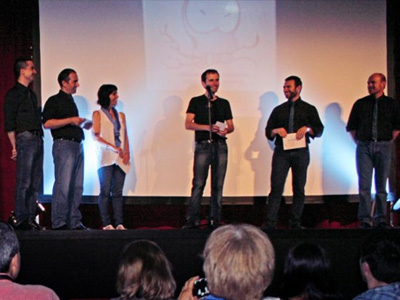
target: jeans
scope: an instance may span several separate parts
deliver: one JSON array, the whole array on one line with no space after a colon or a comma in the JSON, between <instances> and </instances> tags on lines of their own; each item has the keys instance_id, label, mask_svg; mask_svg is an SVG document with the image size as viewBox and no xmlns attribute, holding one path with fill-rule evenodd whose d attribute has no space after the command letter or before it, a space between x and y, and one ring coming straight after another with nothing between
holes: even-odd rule
<instances>
[{"instance_id":1,"label":"jeans","mask_svg":"<svg viewBox=\"0 0 400 300\"><path fill-rule=\"evenodd\" d=\"M66 225L71 228L75 228L81 224L81 213L79 210L79 206L81 202L83 190L84 156L83 147L81 143L62 139L55 139L53 145L53 157L55 168L55 182L53 187L52 210L52 217L51 215L53 229Z\"/></svg>"},{"instance_id":2,"label":"jeans","mask_svg":"<svg viewBox=\"0 0 400 300\"><path fill-rule=\"evenodd\" d=\"M271 177L271 191L268 197L267 213L267 217L266 221L267 225L275 226L277 222L279 209L282 196L287 175L290 168L292 169L292 185L293 193L292 214L288 225L296 225L300 224L300 220L303 212L305 197L305 186L307 178L307 171L310 160L309 151L308 147L304 148L289 150L283 150L282 146L276 146L273 155Z\"/></svg>"},{"instance_id":3,"label":"jeans","mask_svg":"<svg viewBox=\"0 0 400 300\"><path fill-rule=\"evenodd\" d=\"M100 184L100 193L98 201L99 210L103 227L111 224L109 213L109 206L110 194L112 198L112 203L114 215L115 225L123 224L123 197L122 195L125 178L125 174L119 166L114 164L110 166L105 166L98 169L98 172Z\"/></svg>"},{"instance_id":4,"label":"jeans","mask_svg":"<svg viewBox=\"0 0 400 300\"><path fill-rule=\"evenodd\" d=\"M205 141L196 142L194 157L194 164L193 171L194 175L192 183L191 198L188 212L187 221L199 224L200 220L201 201L208 174L209 166L211 166L211 198L209 220L213 219L214 221L219 222L221 217L222 199L223 186L227 167L227 162L228 148L225 140L217 140L212 143Z\"/></svg>"},{"instance_id":5,"label":"jeans","mask_svg":"<svg viewBox=\"0 0 400 300\"><path fill-rule=\"evenodd\" d=\"M41 136L38 136L28 131L24 131L24 132L17 134L16 140L17 156L17 179L15 193L15 212L18 223L25 221L33 221L36 216L38 195L42 183L43 171L43 140Z\"/></svg>"},{"instance_id":6,"label":"jeans","mask_svg":"<svg viewBox=\"0 0 400 300\"><path fill-rule=\"evenodd\" d=\"M391 141L384 141L380 142L358 142L356 152L356 159L357 171L359 179L359 198L358 219L362 222L372 224L373 219L371 216L371 191L373 170L375 170L376 209L374 217L376 224L383 222L386 223L386 202L387 198L386 185L390 170L392 145Z\"/></svg>"}]
</instances>

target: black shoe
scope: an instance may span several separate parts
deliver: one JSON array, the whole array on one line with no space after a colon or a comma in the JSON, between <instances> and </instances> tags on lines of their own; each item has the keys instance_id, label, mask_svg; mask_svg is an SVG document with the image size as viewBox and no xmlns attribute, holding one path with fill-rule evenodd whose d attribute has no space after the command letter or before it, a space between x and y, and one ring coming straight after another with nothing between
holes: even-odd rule
<instances>
[{"instance_id":1,"label":"black shoe","mask_svg":"<svg viewBox=\"0 0 400 300\"><path fill-rule=\"evenodd\" d=\"M362 229L371 229L372 227L373 226L369 223L365 222L361 222L360 227Z\"/></svg>"},{"instance_id":2,"label":"black shoe","mask_svg":"<svg viewBox=\"0 0 400 300\"><path fill-rule=\"evenodd\" d=\"M73 228L71 229L74 230L90 230L90 229L81 223L80 224Z\"/></svg>"},{"instance_id":3,"label":"black shoe","mask_svg":"<svg viewBox=\"0 0 400 300\"><path fill-rule=\"evenodd\" d=\"M42 231L42 227L34 220L30 221L29 220L28 224L32 229L40 231L41 229Z\"/></svg>"},{"instance_id":4,"label":"black shoe","mask_svg":"<svg viewBox=\"0 0 400 300\"><path fill-rule=\"evenodd\" d=\"M186 221L188 222L184 225L183 225L181 229L197 229L199 225L198 224L196 225L197 224L193 221Z\"/></svg>"},{"instance_id":5,"label":"black shoe","mask_svg":"<svg viewBox=\"0 0 400 300\"><path fill-rule=\"evenodd\" d=\"M53 228L51 229L53 230L69 230L69 227L65 224L59 227Z\"/></svg>"},{"instance_id":6,"label":"black shoe","mask_svg":"<svg viewBox=\"0 0 400 300\"><path fill-rule=\"evenodd\" d=\"M391 229L392 227L385 222L381 222L377 224L376 227L378 229Z\"/></svg>"},{"instance_id":7,"label":"black shoe","mask_svg":"<svg viewBox=\"0 0 400 300\"><path fill-rule=\"evenodd\" d=\"M14 224L14 229L17 230L38 230L32 226L27 220L25 220L21 222L16 224L15 226Z\"/></svg>"},{"instance_id":8,"label":"black shoe","mask_svg":"<svg viewBox=\"0 0 400 300\"><path fill-rule=\"evenodd\" d=\"M289 227L291 229L304 229L306 228L300 225L302 224L298 223L294 223L296 224L290 224Z\"/></svg>"}]
</instances>

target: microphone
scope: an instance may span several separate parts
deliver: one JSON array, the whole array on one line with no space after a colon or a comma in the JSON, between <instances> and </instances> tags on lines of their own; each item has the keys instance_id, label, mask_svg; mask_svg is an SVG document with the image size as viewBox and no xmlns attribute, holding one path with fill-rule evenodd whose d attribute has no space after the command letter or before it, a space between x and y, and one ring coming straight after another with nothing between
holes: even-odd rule
<instances>
[{"instance_id":1,"label":"microphone","mask_svg":"<svg viewBox=\"0 0 400 300\"><path fill-rule=\"evenodd\" d=\"M208 85L206 85L206 89L208 93L210 99L213 98L213 93L210 86Z\"/></svg>"}]
</instances>

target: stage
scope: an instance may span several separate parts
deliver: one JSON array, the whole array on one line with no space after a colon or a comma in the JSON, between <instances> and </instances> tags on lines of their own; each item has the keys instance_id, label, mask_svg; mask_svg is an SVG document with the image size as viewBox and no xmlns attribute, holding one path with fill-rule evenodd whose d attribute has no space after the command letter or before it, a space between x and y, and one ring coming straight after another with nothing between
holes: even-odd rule
<instances>
[{"instance_id":1,"label":"stage","mask_svg":"<svg viewBox=\"0 0 400 300\"><path fill-rule=\"evenodd\" d=\"M177 282L177 295L185 281L193 275L202 275L202 264L201 253L206 240L211 231L207 229L188 230L174 229L132 229L125 231L104 231L100 230L80 231L58 231L44 230L39 232L29 231L17 232L21 244L22 268L18 281L22 283L41 284L51 287L63 299L91 298L98 299L116 297L115 287L116 273L120 254L124 246L133 240L148 239L157 242L164 251L174 267L174 275ZM277 229L267 232L275 248L276 254L276 270L274 280L264 295L274 295L278 291L285 256L290 248L300 241L310 241L318 243L325 247L331 259L335 278L338 286L346 299L350 299L367 288L362 281L359 271L358 262L358 253L361 242L371 234L387 235L394 240L400 240L400 229L383 230L373 229L368 230L354 229L307 229L299 230Z\"/></svg>"}]
</instances>

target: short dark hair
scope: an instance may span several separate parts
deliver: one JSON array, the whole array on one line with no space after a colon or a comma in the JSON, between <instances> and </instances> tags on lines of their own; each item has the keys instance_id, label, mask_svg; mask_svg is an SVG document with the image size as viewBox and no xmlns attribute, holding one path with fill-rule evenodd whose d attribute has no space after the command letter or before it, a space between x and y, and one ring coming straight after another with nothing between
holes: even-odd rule
<instances>
[{"instance_id":1,"label":"short dark hair","mask_svg":"<svg viewBox=\"0 0 400 300\"><path fill-rule=\"evenodd\" d=\"M201 78L202 82L206 82L206 79L208 78L206 78L208 74L218 74L219 77L219 74L217 70L213 69L208 69L202 73Z\"/></svg>"},{"instance_id":2,"label":"short dark hair","mask_svg":"<svg viewBox=\"0 0 400 300\"><path fill-rule=\"evenodd\" d=\"M10 266L12 259L15 255L19 253L19 242L17 237L12 227L8 224L0 220L0 272L5 273L9 272Z\"/></svg>"},{"instance_id":3,"label":"short dark hair","mask_svg":"<svg viewBox=\"0 0 400 300\"><path fill-rule=\"evenodd\" d=\"M148 300L161 300L173 297L175 292L176 284L172 274L172 266L159 246L154 242L146 240L139 240L131 243L126 246L123 252L119 266L117 284L117 289L120 295L124 298L130 299L135 295L139 298L144 298Z\"/></svg>"},{"instance_id":4,"label":"short dark hair","mask_svg":"<svg viewBox=\"0 0 400 300\"><path fill-rule=\"evenodd\" d=\"M302 242L291 248L285 260L283 282L281 291L282 291L282 299L288 299L293 297L306 296L306 299L313 300L340 299L339 295L335 289L331 272L329 259L327 257L325 249L321 246L317 244L305 242Z\"/></svg>"},{"instance_id":5,"label":"short dark hair","mask_svg":"<svg viewBox=\"0 0 400 300\"><path fill-rule=\"evenodd\" d=\"M112 84L103 84L99 89L97 95L98 98L97 103L98 104L103 108L108 109L108 108L110 104L110 100L109 95L115 91L119 90L118 89L117 86L116 86Z\"/></svg>"},{"instance_id":6,"label":"short dark hair","mask_svg":"<svg viewBox=\"0 0 400 300\"><path fill-rule=\"evenodd\" d=\"M370 268L370 270L375 279L389 284L395 282L400 281L400 245L392 241L387 238L380 238L376 236L375 237L367 240L363 243L360 255L360 263L367 262Z\"/></svg>"},{"instance_id":7,"label":"short dark hair","mask_svg":"<svg viewBox=\"0 0 400 300\"><path fill-rule=\"evenodd\" d=\"M62 84L62 81L64 81L68 82L70 79L69 75L72 73L75 73L76 75L76 71L70 68L67 68L63 70L59 73L57 80L61 88Z\"/></svg>"},{"instance_id":8,"label":"short dark hair","mask_svg":"<svg viewBox=\"0 0 400 300\"><path fill-rule=\"evenodd\" d=\"M17 59L16 60L14 64L14 75L17 81L19 77L21 69L23 69L27 67L27 62L29 61L33 61L33 59L28 57L21 57Z\"/></svg>"},{"instance_id":9,"label":"short dark hair","mask_svg":"<svg viewBox=\"0 0 400 300\"><path fill-rule=\"evenodd\" d=\"M285 80L286 81L293 80L295 83L296 88L298 86L302 86L302 82L300 78L297 76L292 75L292 76L287 77Z\"/></svg>"}]
</instances>

